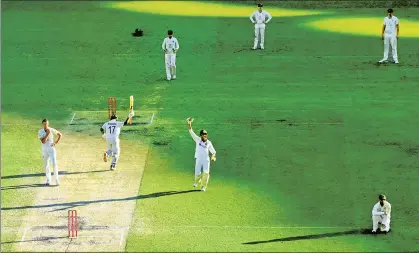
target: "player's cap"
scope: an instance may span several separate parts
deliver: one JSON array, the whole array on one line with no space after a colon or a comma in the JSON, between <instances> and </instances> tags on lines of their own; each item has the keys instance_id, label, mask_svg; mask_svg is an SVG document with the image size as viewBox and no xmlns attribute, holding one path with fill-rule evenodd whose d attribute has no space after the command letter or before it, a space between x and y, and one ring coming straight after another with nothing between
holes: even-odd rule
<instances>
[{"instance_id":1,"label":"player's cap","mask_svg":"<svg viewBox=\"0 0 419 253\"><path fill-rule=\"evenodd\" d=\"M115 115L111 115L110 119L113 120L113 119L117 119L117 116Z\"/></svg>"},{"instance_id":2,"label":"player's cap","mask_svg":"<svg viewBox=\"0 0 419 253\"><path fill-rule=\"evenodd\" d=\"M168 35L173 35L173 31L172 30L168 30Z\"/></svg>"},{"instance_id":3,"label":"player's cap","mask_svg":"<svg viewBox=\"0 0 419 253\"><path fill-rule=\"evenodd\" d=\"M201 130L200 133L200 135L207 135L208 134L206 130Z\"/></svg>"},{"instance_id":4,"label":"player's cap","mask_svg":"<svg viewBox=\"0 0 419 253\"><path fill-rule=\"evenodd\" d=\"M393 13L393 9L391 8L389 8L387 12L389 13Z\"/></svg>"},{"instance_id":5,"label":"player's cap","mask_svg":"<svg viewBox=\"0 0 419 253\"><path fill-rule=\"evenodd\" d=\"M384 194L380 194L379 196L379 200L386 200L386 196Z\"/></svg>"},{"instance_id":6,"label":"player's cap","mask_svg":"<svg viewBox=\"0 0 419 253\"><path fill-rule=\"evenodd\" d=\"M264 4L260 3L259 2L258 7L263 7L263 5Z\"/></svg>"}]
</instances>

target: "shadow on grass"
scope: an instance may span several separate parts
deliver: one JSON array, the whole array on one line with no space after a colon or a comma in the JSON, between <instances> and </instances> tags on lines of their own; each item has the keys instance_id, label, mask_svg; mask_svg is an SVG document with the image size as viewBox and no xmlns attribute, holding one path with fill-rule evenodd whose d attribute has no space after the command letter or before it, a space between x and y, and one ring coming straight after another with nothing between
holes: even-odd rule
<instances>
[{"instance_id":1,"label":"shadow on grass","mask_svg":"<svg viewBox=\"0 0 419 253\"><path fill-rule=\"evenodd\" d=\"M46 185L44 184L26 184L28 185L23 185L7 186L1 187L2 192L4 190L11 190L22 189L31 188L42 187L46 187Z\"/></svg>"},{"instance_id":2,"label":"shadow on grass","mask_svg":"<svg viewBox=\"0 0 419 253\"><path fill-rule=\"evenodd\" d=\"M35 173L33 174L22 174L18 175L2 176L1 179L6 179L21 178L34 177L38 177L45 176L45 173ZM87 171L75 172L59 171L59 175L71 175L82 174L95 173L104 172L108 172L111 170L95 170L93 171Z\"/></svg>"},{"instance_id":3,"label":"shadow on grass","mask_svg":"<svg viewBox=\"0 0 419 253\"><path fill-rule=\"evenodd\" d=\"M365 234L372 234L370 229L354 229L352 230L351 230L340 232L327 233L310 235L298 236L292 237L288 237L275 239L263 241L255 241L243 243L241 244L250 245L267 243L280 242L295 241L304 240L317 239L342 236L348 235Z\"/></svg>"},{"instance_id":4,"label":"shadow on grass","mask_svg":"<svg viewBox=\"0 0 419 253\"><path fill-rule=\"evenodd\" d=\"M33 239L30 240L16 241L3 242L0 244L5 244L20 243L40 241L43 241L48 242L52 240L62 239L66 239L69 237L62 236L60 237L40 237Z\"/></svg>"},{"instance_id":5,"label":"shadow on grass","mask_svg":"<svg viewBox=\"0 0 419 253\"><path fill-rule=\"evenodd\" d=\"M82 206L86 206L90 204L100 203L113 202L128 201L144 199L161 197L166 196L196 192L200 192L200 190L187 190L185 191L175 191L159 192L146 195L141 195L132 197L115 199L106 199L98 200L84 201L80 201L61 203L41 205L26 206L10 207L3 207L0 209L4 211L13 210L31 209L40 208L51 208L58 207L58 209L52 210L48 212L53 212Z\"/></svg>"}]
</instances>

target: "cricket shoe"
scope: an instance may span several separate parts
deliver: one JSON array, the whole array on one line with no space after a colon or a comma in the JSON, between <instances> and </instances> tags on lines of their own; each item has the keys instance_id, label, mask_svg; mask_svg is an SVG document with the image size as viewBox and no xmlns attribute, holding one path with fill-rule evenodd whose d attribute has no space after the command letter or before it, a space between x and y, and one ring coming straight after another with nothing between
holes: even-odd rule
<instances>
[{"instance_id":1,"label":"cricket shoe","mask_svg":"<svg viewBox=\"0 0 419 253\"><path fill-rule=\"evenodd\" d=\"M264 48L265 47L261 46L261 50L264 50Z\"/></svg>"},{"instance_id":2,"label":"cricket shoe","mask_svg":"<svg viewBox=\"0 0 419 253\"><path fill-rule=\"evenodd\" d=\"M372 233L377 233L377 231L376 230L372 230Z\"/></svg>"},{"instance_id":3,"label":"cricket shoe","mask_svg":"<svg viewBox=\"0 0 419 253\"><path fill-rule=\"evenodd\" d=\"M49 181L46 181L45 185L48 186L51 184Z\"/></svg>"},{"instance_id":4,"label":"cricket shoe","mask_svg":"<svg viewBox=\"0 0 419 253\"><path fill-rule=\"evenodd\" d=\"M115 169L116 171L115 164L112 164L110 167L110 170L114 171Z\"/></svg>"},{"instance_id":5,"label":"cricket shoe","mask_svg":"<svg viewBox=\"0 0 419 253\"><path fill-rule=\"evenodd\" d=\"M399 64L399 61L396 61L393 63L398 64Z\"/></svg>"},{"instance_id":6,"label":"cricket shoe","mask_svg":"<svg viewBox=\"0 0 419 253\"><path fill-rule=\"evenodd\" d=\"M196 188L198 185L198 183L194 183L193 186L194 187Z\"/></svg>"},{"instance_id":7,"label":"cricket shoe","mask_svg":"<svg viewBox=\"0 0 419 253\"><path fill-rule=\"evenodd\" d=\"M174 81L176 79L176 75L175 74L172 78Z\"/></svg>"},{"instance_id":8,"label":"cricket shoe","mask_svg":"<svg viewBox=\"0 0 419 253\"><path fill-rule=\"evenodd\" d=\"M56 181L56 186L59 186L60 184L60 182L58 181Z\"/></svg>"},{"instance_id":9,"label":"cricket shoe","mask_svg":"<svg viewBox=\"0 0 419 253\"><path fill-rule=\"evenodd\" d=\"M377 62L379 63L387 63L388 61L384 59L383 59L379 61Z\"/></svg>"},{"instance_id":10,"label":"cricket shoe","mask_svg":"<svg viewBox=\"0 0 419 253\"><path fill-rule=\"evenodd\" d=\"M107 162L107 152L104 152L104 157L103 158L104 162Z\"/></svg>"},{"instance_id":11,"label":"cricket shoe","mask_svg":"<svg viewBox=\"0 0 419 253\"><path fill-rule=\"evenodd\" d=\"M203 192L207 191L206 190L206 187L202 187L201 190Z\"/></svg>"}]
</instances>

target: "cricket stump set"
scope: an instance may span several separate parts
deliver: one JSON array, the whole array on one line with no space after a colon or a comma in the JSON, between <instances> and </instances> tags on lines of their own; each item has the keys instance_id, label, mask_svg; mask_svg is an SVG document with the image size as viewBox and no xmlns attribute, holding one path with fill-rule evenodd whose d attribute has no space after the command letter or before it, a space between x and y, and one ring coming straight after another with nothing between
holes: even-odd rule
<instances>
[{"instance_id":1,"label":"cricket stump set","mask_svg":"<svg viewBox=\"0 0 419 253\"><path fill-rule=\"evenodd\" d=\"M112 118L110 117L112 116L116 116L116 98L114 97L109 97L108 100L108 119ZM131 94L130 98L130 102L129 111L132 112L133 112L134 98ZM132 117L130 117L128 121L129 124L132 124Z\"/></svg>"},{"instance_id":2,"label":"cricket stump set","mask_svg":"<svg viewBox=\"0 0 419 253\"><path fill-rule=\"evenodd\" d=\"M68 237L72 239L77 238L78 234L78 220L77 211L75 210L69 210L68 213Z\"/></svg>"}]
</instances>

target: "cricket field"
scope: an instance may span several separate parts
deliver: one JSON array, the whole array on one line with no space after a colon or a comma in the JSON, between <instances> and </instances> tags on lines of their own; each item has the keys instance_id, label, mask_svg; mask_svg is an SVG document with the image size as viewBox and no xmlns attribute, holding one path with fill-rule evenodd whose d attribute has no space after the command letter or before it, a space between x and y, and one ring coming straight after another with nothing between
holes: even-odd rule
<instances>
[{"instance_id":1,"label":"cricket field","mask_svg":"<svg viewBox=\"0 0 419 253\"><path fill-rule=\"evenodd\" d=\"M419 28L418 7L380 5L360 7L358 1L335 1L333 6L322 1L302 1L266 2L264 8L274 16L266 29L265 50L252 50L254 30L248 16L256 9L254 1L181 2L19 1L2 1L1 140L1 250L5 252L24 251L72 252L76 251L179 252L411 252L419 251L419 116ZM99 129L107 120L108 97L117 98L117 114L122 122L128 116L130 95L135 97L133 124L123 127L121 133L121 152L116 171L109 170L109 164L102 161L106 146ZM196 133L205 128L217 152L217 161L211 164L211 176L206 193L193 188L194 158L195 144L187 130L186 117L194 117L193 128ZM40 144L37 133L44 118L64 135L56 148L61 182L61 186L46 186ZM383 56L383 43L380 39L382 20L390 6L400 21L399 64L376 64ZM371 236L371 210L380 193L385 193L392 206L391 233ZM161 43L170 28L181 45L177 55L177 80L166 81ZM69 239L67 232L67 210L77 210L79 221L78 239ZM137 28L144 30L144 36L135 38L130 35Z\"/></svg>"}]
</instances>

